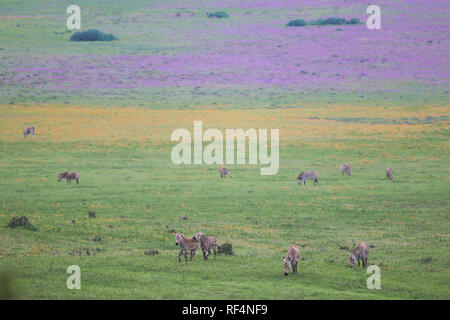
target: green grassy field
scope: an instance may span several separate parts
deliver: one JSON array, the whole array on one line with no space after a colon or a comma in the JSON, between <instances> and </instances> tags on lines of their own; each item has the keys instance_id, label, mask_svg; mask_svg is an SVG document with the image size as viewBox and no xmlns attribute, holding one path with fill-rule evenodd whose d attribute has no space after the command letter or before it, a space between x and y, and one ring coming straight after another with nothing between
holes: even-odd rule
<instances>
[{"instance_id":1,"label":"green grassy field","mask_svg":"<svg viewBox=\"0 0 450 320\"><path fill-rule=\"evenodd\" d=\"M34 107L4 106L0 108L1 131L0 148L0 270L13 270L15 287L19 298L46 299L397 299L448 299L450 282L448 224L448 124L445 120L424 124L426 114L438 118L449 111L445 108L360 108L357 113L367 120L347 120L354 112L351 106L339 108L304 108L284 110L234 111L155 111L143 109L38 106ZM280 170L276 176L260 176L258 166L231 165L233 180L220 180L218 166L174 166L170 160L170 134L175 127L192 128L194 119L203 119L205 128L271 127L280 128ZM190 236L199 231L217 237L219 243L232 242L234 256L218 255L216 260L203 261L200 249L192 262L178 262L178 249L171 228ZM350 269L347 264L349 251L358 241L366 241L372 246L368 262L381 268L381 290L367 290L366 285L367 274L363 267ZM304 260L299 261L299 275L284 277L282 259L291 243L299 244ZM66 268L73 263L81 268L81 290L68 290ZM25 214L39 231L6 228L11 217ZM297 186L296 177L300 171L319 171L319 185ZM57 174L67 170L80 171L80 184L57 183ZM31 121L37 125L37 137L25 140L21 134L22 127ZM346 161L354 168L352 177L340 176L339 167ZM385 166L394 167L394 181L385 180ZM322 118L338 112L347 122ZM400 123L412 114L416 115L416 124ZM159 254L146 256L144 250L158 250ZM88 218L88 211L96 211L96 218ZM105 122L113 124L114 130L104 126ZM367 124L374 118L377 123ZM98 234L100 242L93 240Z\"/></svg>"}]
</instances>

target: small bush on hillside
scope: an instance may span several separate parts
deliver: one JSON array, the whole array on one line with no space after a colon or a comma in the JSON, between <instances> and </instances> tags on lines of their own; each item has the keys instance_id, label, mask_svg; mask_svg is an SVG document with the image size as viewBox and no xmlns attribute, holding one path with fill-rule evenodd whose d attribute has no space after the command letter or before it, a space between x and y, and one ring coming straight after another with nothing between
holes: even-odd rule
<instances>
[{"instance_id":1,"label":"small bush on hillside","mask_svg":"<svg viewBox=\"0 0 450 320\"><path fill-rule=\"evenodd\" d=\"M157 250L152 249L148 250L144 250L144 255L150 256L154 255L159 254L159 251Z\"/></svg>"},{"instance_id":2,"label":"small bush on hillside","mask_svg":"<svg viewBox=\"0 0 450 320\"><path fill-rule=\"evenodd\" d=\"M286 25L289 26L299 26L318 25L322 26L325 25L352 25L361 24L360 20L357 18L352 18L351 20L347 20L344 18L334 17L330 17L332 18L323 19L319 19L307 22L304 20L299 19L293 20L292 20Z\"/></svg>"},{"instance_id":3,"label":"small bush on hillside","mask_svg":"<svg viewBox=\"0 0 450 320\"><path fill-rule=\"evenodd\" d=\"M360 19L356 18L352 18L349 22L349 24L362 24L360 21Z\"/></svg>"},{"instance_id":4,"label":"small bush on hillside","mask_svg":"<svg viewBox=\"0 0 450 320\"><path fill-rule=\"evenodd\" d=\"M38 229L31 224L26 216L22 216L20 217L13 217L9 223L8 226L10 228L14 228L21 227L31 231L35 231Z\"/></svg>"},{"instance_id":5,"label":"small bush on hillside","mask_svg":"<svg viewBox=\"0 0 450 320\"><path fill-rule=\"evenodd\" d=\"M229 16L226 12L220 11L219 11L212 13L208 13L208 18L216 17L217 18L229 18Z\"/></svg>"},{"instance_id":6,"label":"small bush on hillside","mask_svg":"<svg viewBox=\"0 0 450 320\"><path fill-rule=\"evenodd\" d=\"M233 255L232 244L230 243L223 243L218 251L219 254Z\"/></svg>"},{"instance_id":7,"label":"small bush on hillside","mask_svg":"<svg viewBox=\"0 0 450 320\"><path fill-rule=\"evenodd\" d=\"M318 19L309 23L312 25L342 25L346 24L346 20L343 18L333 17L332 18L322 19Z\"/></svg>"},{"instance_id":8,"label":"small bush on hillside","mask_svg":"<svg viewBox=\"0 0 450 320\"><path fill-rule=\"evenodd\" d=\"M72 41L108 41L119 40L118 38L111 34L106 34L98 30L92 29L89 30L81 32L77 32L70 37L71 42Z\"/></svg>"},{"instance_id":9,"label":"small bush on hillside","mask_svg":"<svg viewBox=\"0 0 450 320\"><path fill-rule=\"evenodd\" d=\"M308 23L304 20L296 19L295 20L291 20L287 25L288 26L306 26L307 24Z\"/></svg>"}]
</instances>

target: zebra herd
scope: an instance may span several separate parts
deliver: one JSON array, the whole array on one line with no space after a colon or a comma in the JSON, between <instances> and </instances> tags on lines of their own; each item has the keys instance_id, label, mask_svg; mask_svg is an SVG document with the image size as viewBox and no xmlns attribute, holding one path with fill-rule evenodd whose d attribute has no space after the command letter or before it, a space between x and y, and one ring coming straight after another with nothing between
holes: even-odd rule
<instances>
[{"instance_id":1,"label":"zebra herd","mask_svg":"<svg viewBox=\"0 0 450 320\"><path fill-rule=\"evenodd\" d=\"M203 254L204 260L207 260L210 254L212 249L214 253L214 261L216 258L216 250L221 248L220 247L215 237L210 236L206 236L201 232L197 232L192 238L185 238L182 233L176 233L176 245L180 247L178 258L181 263L181 256L184 255L186 261L188 261L187 254L190 253L190 261L192 261L199 244L200 243ZM284 275L287 276L291 267L294 275L297 273L298 263L301 257L300 249L296 245L292 245L288 248L287 257L283 257L284 269ZM357 261L360 267L360 261L362 261L363 267L367 267L367 263L369 252L369 247L367 243L361 241L352 251L349 256L349 267L352 268Z\"/></svg>"},{"instance_id":2,"label":"zebra herd","mask_svg":"<svg viewBox=\"0 0 450 320\"><path fill-rule=\"evenodd\" d=\"M207 260L213 250L215 260L217 251L220 247L215 237L209 236L205 236L202 232L198 232L191 238L187 238L181 233L176 233L176 243L180 248L178 256L180 263L183 253L187 262L187 254L190 253L190 262L194 258L196 250L200 244L203 254L204 260ZM300 250L296 245L292 245L288 248L287 257L283 257L284 269L284 273L287 277L291 267L294 274L297 273L297 266L301 256ZM359 267L362 259L363 267L367 267L367 262L369 251L369 246L364 242L360 242L349 255L349 266L353 267L357 260ZM318 184L318 172L301 172L297 178L298 186L303 182L306 186L306 180L310 179L314 181L314 185ZM71 180L76 180L77 185L79 182L79 173L74 171L72 172L64 172L58 175L58 183L63 179L67 179L67 184L71 183ZM347 164L343 164L340 169L341 175L351 176L352 172L351 167ZM219 169L221 178L232 178L231 171L223 167ZM24 129L23 134L26 139L30 134L34 138L35 131L35 127L31 126ZM386 170L386 179L393 180L393 169L389 167Z\"/></svg>"},{"instance_id":3,"label":"zebra herd","mask_svg":"<svg viewBox=\"0 0 450 320\"><path fill-rule=\"evenodd\" d=\"M297 182L299 186L300 184L301 186L302 180L304 185L306 185L306 180L310 179L314 181L314 185L318 184L318 173L316 172L301 172L297 178ZM340 169L341 175L344 175L351 176L352 172L352 171L351 167L347 164L343 164ZM228 175L231 179L231 171L223 167L220 170L220 177L223 178L227 176ZM394 179L393 178L393 169L389 167L387 168L386 169L386 178L390 180Z\"/></svg>"},{"instance_id":4,"label":"zebra herd","mask_svg":"<svg viewBox=\"0 0 450 320\"><path fill-rule=\"evenodd\" d=\"M367 267L367 263L369 252L369 248L368 244L364 242L359 242L350 254L348 263L351 268L358 262L359 267L362 260L363 267ZM291 267L294 274L297 273L297 266L301 256L300 249L296 245L292 245L288 248L287 257L283 257L284 269L284 274L287 276ZM297 184L301 186L302 180L304 185L306 185L306 180L310 179L314 181L314 185L318 184L318 172L301 172L297 178ZM352 172L350 165L346 164L343 164L340 169L341 175L351 176ZM220 177L222 178L227 175L231 176L231 171L223 167L220 170ZM389 167L386 170L386 179L393 180L393 169ZM191 238L195 242L195 237ZM192 245L196 244L192 241ZM191 254L191 262L193 256ZM195 254L195 247L194 249L193 248Z\"/></svg>"}]
</instances>

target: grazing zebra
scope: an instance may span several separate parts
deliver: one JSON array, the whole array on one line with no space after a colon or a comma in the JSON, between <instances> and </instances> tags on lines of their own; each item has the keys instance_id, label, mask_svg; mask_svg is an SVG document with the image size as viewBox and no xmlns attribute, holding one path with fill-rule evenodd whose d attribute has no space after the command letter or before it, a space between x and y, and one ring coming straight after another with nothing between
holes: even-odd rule
<instances>
[{"instance_id":1,"label":"grazing zebra","mask_svg":"<svg viewBox=\"0 0 450 320\"><path fill-rule=\"evenodd\" d=\"M201 232L197 232L193 238L200 242L202 251L203 252L204 260L207 260L208 257L211 253L211 249L213 249L214 253L214 259L216 259L216 246L219 250L221 248L220 247L217 242L216 238L211 236L206 236ZM208 254L207 255L204 253L208 252Z\"/></svg>"},{"instance_id":2,"label":"grazing zebra","mask_svg":"<svg viewBox=\"0 0 450 320\"><path fill-rule=\"evenodd\" d=\"M315 172L303 172L297 177L297 181L300 186L303 179L304 184L305 186L307 178L308 179L312 179L314 180L314 184L317 184L318 182L318 174Z\"/></svg>"},{"instance_id":3,"label":"grazing zebra","mask_svg":"<svg viewBox=\"0 0 450 320\"><path fill-rule=\"evenodd\" d=\"M30 127L26 127L23 132L24 136L24 138L27 138L31 133L32 137L34 137L35 129L35 127L31 126Z\"/></svg>"},{"instance_id":4,"label":"grazing zebra","mask_svg":"<svg viewBox=\"0 0 450 320\"><path fill-rule=\"evenodd\" d=\"M59 183L62 179L66 179L67 180L67 184L71 183L72 178L73 179L76 180L77 184L79 183L79 173L77 172L65 172L58 175L58 181Z\"/></svg>"},{"instance_id":5,"label":"grazing zebra","mask_svg":"<svg viewBox=\"0 0 450 320\"><path fill-rule=\"evenodd\" d=\"M364 242L360 242L350 254L349 259L349 266L352 268L355 264L357 260L359 267L360 265L360 260L362 260L363 266L364 267L368 266L367 265L367 261L369 253L369 248L368 244Z\"/></svg>"},{"instance_id":6,"label":"grazing zebra","mask_svg":"<svg viewBox=\"0 0 450 320\"><path fill-rule=\"evenodd\" d=\"M181 234L176 234L176 245L180 246L179 258L179 262L181 262L181 256L184 252L185 259L187 262L187 253L189 250L190 254L190 260L191 262L195 254L195 252L198 246L198 241L194 238L186 238L180 233Z\"/></svg>"},{"instance_id":7,"label":"grazing zebra","mask_svg":"<svg viewBox=\"0 0 450 320\"><path fill-rule=\"evenodd\" d=\"M393 178L393 169L389 167L387 168L386 169L386 178L392 180Z\"/></svg>"},{"instance_id":8,"label":"grazing zebra","mask_svg":"<svg viewBox=\"0 0 450 320\"><path fill-rule=\"evenodd\" d=\"M230 178L231 180L232 176L230 170L227 169L223 167L223 168L220 169L220 174L221 178L225 178L224 177L226 178L227 174Z\"/></svg>"},{"instance_id":9,"label":"grazing zebra","mask_svg":"<svg viewBox=\"0 0 450 320\"><path fill-rule=\"evenodd\" d=\"M293 272L294 274L297 273L297 265L301 255L298 247L294 245L292 245L288 248L288 252L287 257L283 257L284 265L284 275L287 276L291 266L292 266Z\"/></svg>"},{"instance_id":10,"label":"grazing zebra","mask_svg":"<svg viewBox=\"0 0 450 320\"><path fill-rule=\"evenodd\" d=\"M341 167L341 175L343 175L348 174L346 175L351 176L351 171L352 171L349 165L347 164L343 164Z\"/></svg>"}]
</instances>

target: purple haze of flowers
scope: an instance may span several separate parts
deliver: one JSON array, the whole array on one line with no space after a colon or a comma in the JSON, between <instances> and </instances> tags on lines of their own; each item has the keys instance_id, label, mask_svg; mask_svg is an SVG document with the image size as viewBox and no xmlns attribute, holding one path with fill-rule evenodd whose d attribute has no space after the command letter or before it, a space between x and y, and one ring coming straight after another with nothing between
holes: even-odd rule
<instances>
[{"instance_id":1,"label":"purple haze of flowers","mask_svg":"<svg viewBox=\"0 0 450 320\"><path fill-rule=\"evenodd\" d=\"M245 86L251 87L278 86L298 88L304 86L321 88L336 87L353 87L364 81L385 81L387 91L390 81L405 82L413 81L430 85L447 85L450 74L449 53L450 30L447 19L450 10L447 1L378 1L382 9L382 30L368 30L365 25L289 27L284 26L292 18L302 18L302 7L347 7L358 14L342 16L348 19L356 16L364 23L368 15L364 13L367 6L346 1L258 1L204 1L183 7L197 10L203 5L220 9L231 8L241 15L231 14L232 19L217 21L205 18L195 30L187 28L169 29L161 28L161 32L176 33L178 38L187 40L167 54L119 55L63 55L26 56L18 57L13 63L3 67L0 81L15 86L63 90L70 89L171 87L182 86L222 87ZM238 9L284 8L283 15L271 15L269 11L258 10L248 15ZM181 3L154 5L160 7L176 7ZM0 58L7 53L0 51ZM119 38L128 39L118 34Z\"/></svg>"}]
</instances>

